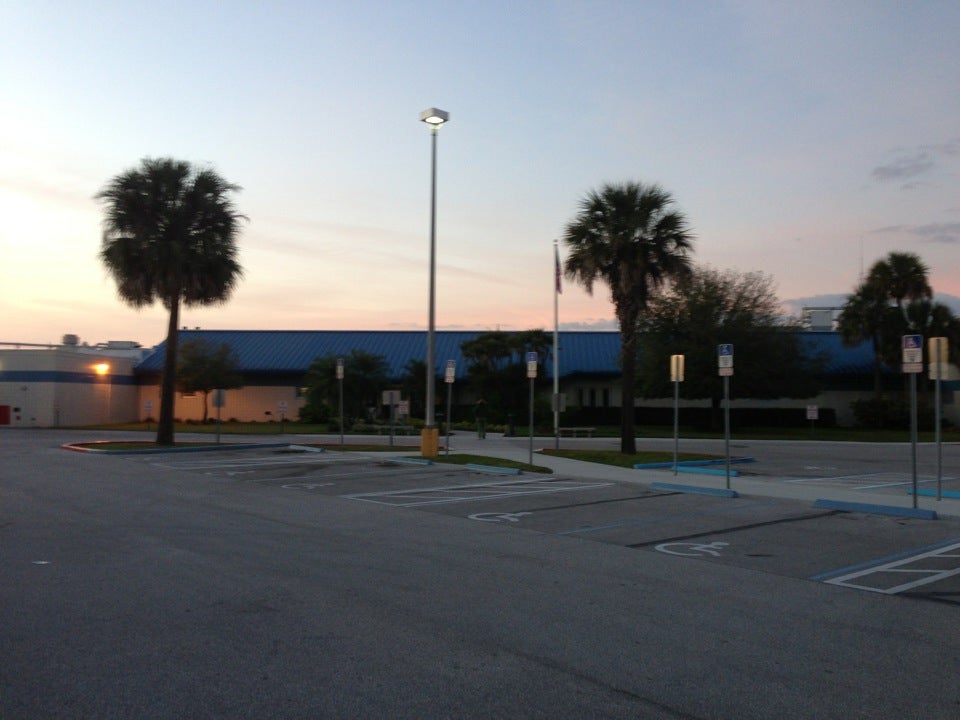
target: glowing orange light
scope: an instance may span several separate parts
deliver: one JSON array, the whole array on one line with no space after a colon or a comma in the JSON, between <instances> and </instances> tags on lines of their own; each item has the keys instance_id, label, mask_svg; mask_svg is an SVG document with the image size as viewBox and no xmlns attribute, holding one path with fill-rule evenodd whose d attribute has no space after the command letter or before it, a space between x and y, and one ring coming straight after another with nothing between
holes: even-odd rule
<instances>
[{"instance_id":1,"label":"glowing orange light","mask_svg":"<svg viewBox=\"0 0 960 720\"><path fill-rule=\"evenodd\" d=\"M99 363L92 366L97 375L101 375L102 376L108 374L110 370L110 365L107 363Z\"/></svg>"}]
</instances>

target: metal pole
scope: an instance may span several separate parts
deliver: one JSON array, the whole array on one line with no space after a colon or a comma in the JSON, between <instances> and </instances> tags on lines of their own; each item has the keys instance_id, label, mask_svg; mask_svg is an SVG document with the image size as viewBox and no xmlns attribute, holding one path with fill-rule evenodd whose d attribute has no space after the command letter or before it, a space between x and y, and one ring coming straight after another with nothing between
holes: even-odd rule
<instances>
[{"instance_id":1,"label":"metal pole","mask_svg":"<svg viewBox=\"0 0 960 720\"><path fill-rule=\"evenodd\" d=\"M429 430L435 426L435 376L435 286L436 264L436 217L437 141L438 127L431 127L431 207L430 230L429 285L427 350L426 367L426 412L425 425Z\"/></svg>"},{"instance_id":2,"label":"metal pole","mask_svg":"<svg viewBox=\"0 0 960 720\"><path fill-rule=\"evenodd\" d=\"M396 407L394 400L393 391L390 391L390 408L389 412L390 418L390 429L389 444L392 448L394 444L395 426L395 411Z\"/></svg>"},{"instance_id":3,"label":"metal pole","mask_svg":"<svg viewBox=\"0 0 960 720\"><path fill-rule=\"evenodd\" d=\"M530 378L529 405L529 464L533 465L533 443L534 421L534 378Z\"/></svg>"},{"instance_id":4,"label":"metal pole","mask_svg":"<svg viewBox=\"0 0 960 720\"><path fill-rule=\"evenodd\" d=\"M726 466L726 488L730 490L730 416L729 407L730 403L729 398L729 377L724 375L723 381L724 403L725 450Z\"/></svg>"},{"instance_id":5,"label":"metal pole","mask_svg":"<svg viewBox=\"0 0 960 720\"><path fill-rule=\"evenodd\" d=\"M447 395L446 440L445 454L449 456L450 448L450 429L451 419L452 397L452 383L447 383Z\"/></svg>"},{"instance_id":6,"label":"metal pole","mask_svg":"<svg viewBox=\"0 0 960 720\"><path fill-rule=\"evenodd\" d=\"M941 361L941 348L942 338L938 337L934 339L936 364L933 365L936 373L935 396L935 439L937 451L937 493L936 498L938 502L942 499L942 456L941 433L941 384L943 363Z\"/></svg>"},{"instance_id":7,"label":"metal pole","mask_svg":"<svg viewBox=\"0 0 960 720\"><path fill-rule=\"evenodd\" d=\"M917 412L917 382L916 377L917 373L911 373L910 392L911 436L911 464L912 470L913 508L917 508L917 495L918 491L917 470L917 433L918 429Z\"/></svg>"},{"instance_id":8,"label":"metal pole","mask_svg":"<svg viewBox=\"0 0 960 720\"><path fill-rule=\"evenodd\" d=\"M338 381L339 385L339 413L340 445L344 446L344 421L343 398L343 379L341 376Z\"/></svg>"},{"instance_id":9,"label":"metal pole","mask_svg":"<svg viewBox=\"0 0 960 720\"><path fill-rule=\"evenodd\" d=\"M679 408L679 381L677 378L674 382L674 451L673 474L678 475L678 448L679 426L678 418Z\"/></svg>"},{"instance_id":10,"label":"metal pole","mask_svg":"<svg viewBox=\"0 0 960 720\"><path fill-rule=\"evenodd\" d=\"M559 428L560 406L559 381L559 353L558 330L558 313L559 279L560 268L557 241L554 241L555 259L554 299L553 368L554 423L555 449L560 449L560 432Z\"/></svg>"}]
</instances>

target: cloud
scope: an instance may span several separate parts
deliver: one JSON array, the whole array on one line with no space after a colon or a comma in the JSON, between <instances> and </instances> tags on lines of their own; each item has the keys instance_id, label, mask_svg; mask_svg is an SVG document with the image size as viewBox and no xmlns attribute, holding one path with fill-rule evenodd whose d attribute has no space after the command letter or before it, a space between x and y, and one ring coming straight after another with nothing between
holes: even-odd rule
<instances>
[{"instance_id":1,"label":"cloud","mask_svg":"<svg viewBox=\"0 0 960 720\"><path fill-rule=\"evenodd\" d=\"M951 157L960 155L960 139L954 139L941 143L918 146L916 148L899 150L896 156L886 162L875 167L871 172L872 177L880 183L910 180L926 174L936 166L938 159L945 157ZM914 189L922 185L914 181L903 184L903 189Z\"/></svg>"},{"instance_id":2,"label":"cloud","mask_svg":"<svg viewBox=\"0 0 960 720\"><path fill-rule=\"evenodd\" d=\"M871 231L876 234L899 234L910 235L923 241L941 244L960 244L960 221L951 223L933 223L912 226L903 225L888 226Z\"/></svg>"},{"instance_id":3,"label":"cloud","mask_svg":"<svg viewBox=\"0 0 960 720\"><path fill-rule=\"evenodd\" d=\"M887 182L912 178L925 173L935 165L932 155L926 152L920 152L912 155L898 157L887 163L874 168L871 174L878 182Z\"/></svg>"}]
</instances>

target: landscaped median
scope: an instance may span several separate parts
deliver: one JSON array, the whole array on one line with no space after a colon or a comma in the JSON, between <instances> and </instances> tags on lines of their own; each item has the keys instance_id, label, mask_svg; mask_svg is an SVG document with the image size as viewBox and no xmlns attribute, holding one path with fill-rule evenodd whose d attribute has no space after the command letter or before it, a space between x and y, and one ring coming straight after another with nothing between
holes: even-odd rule
<instances>
[{"instance_id":1,"label":"landscaped median","mask_svg":"<svg viewBox=\"0 0 960 720\"><path fill-rule=\"evenodd\" d=\"M570 449L540 449L539 454L560 457L581 461L633 469L639 467L672 467L674 456L672 452L664 451L642 451L632 454L626 454L616 450ZM723 458L712 454L694 453L679 453L677 459L684 463L710 463L723 462Z\"/></svg>"},{"instance_id":2,"label":"landscaped median","mask_svg":"<svg viewBox=\"0 0 960 720\"><path fill-rule=\"evenodd\" d=\"M419 459L419 447L414 445L313 443L292 443L278 442L256 443L178 442L171 446L160 446L150 441L126 441L99 440L64 444L65 449L81 452L121 454L128 453L142 454L260 449L287 449L294 452L321 451L386 453L409 453L401 457ZM635 454L625 454L615 450L539 449L537 454L564 458L584 462L628 468L645 467L673 467L673 453L661 451L642 451ZM430 459L434 462L467 466L474 470L503 473L527 472L545 474L553 473L551 468L498 457L461 453L441 454ZM725 459L712 455L697 453L682 453L677 457L682 463L707 464L723 463Z\"/></svg>"},{"instance_id":3,"label":"landscaped median","mask_svg":"<svg viewBox=\"0 0 960 720\"><path fill-rule=\"evenodd\" d=\"M290 447L290 443L231 443L217 444L194 442L178 442L171 446L161 446L153 442L135 441L92 441L86 442L63 444L62 448L73 451L89 453L114 454L124 454L135 453L140 454L188 452L269 448L281 448Z\"/></svg>"},{"instance_id":4,"label":"landscaped median","mask_svg":"<svg viewBox=\"0 0 960 720\"><path fill-rule=\"evenodd\" d=\"M386 461L429 464L433 462L466 466L470 469L480 471L517 474L524 472L547 474L552 472L551 468L502 458L468 454L442 454L433 458L423 458L412 453L419 452L419 446L371 444L349 444L321 443L317 444L265 443L232 443L178 442L171 446L161 446L149 441L119 441L101 440L64 444L64 449L80 452L107 454L147 454L266 449L277 451L304 452L360 452L389 453L406 452L411 454L388 459Z\"/></svg>"}]
</instances>

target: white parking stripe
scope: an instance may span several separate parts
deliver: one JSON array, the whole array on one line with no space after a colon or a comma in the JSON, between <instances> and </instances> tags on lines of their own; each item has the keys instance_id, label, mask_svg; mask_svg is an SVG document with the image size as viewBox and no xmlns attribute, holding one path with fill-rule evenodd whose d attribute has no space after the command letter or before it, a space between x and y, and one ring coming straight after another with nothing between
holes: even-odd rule
<instances>
[{"instance_id":1,"label":"white parking stripe","mask_svg":"<svg viewBox=\"0 0 960 720\"><path fill-rule=\"evenodd\" d=\"M960 542L946 547L827 580L826 583L886 594L895 594L939 581L960 574ZM916 579L885 588L860 584L852 581L874 575L879 579L879 574L892 574L896 576L921 576ZM923 567L924 561L930 560L955 559L954 567L945 569L941 567ZM921 565L918 567L905 567L915 564Z\"/></svg>"},{"instance_id":2,"label":"white parking stripe","mask_svg":"<svg viewBox=\"0 0 960 720\"><path fill-rule=\"evenodd\" d=\"M574 481L541 480L521 481L510 481L481 484L412 489L343 495L342 497L398 507L414 507L428 505L445 504L510 497L591 489L610 486L615 483L586 483Z\"/></svg>"}]
</instances>

